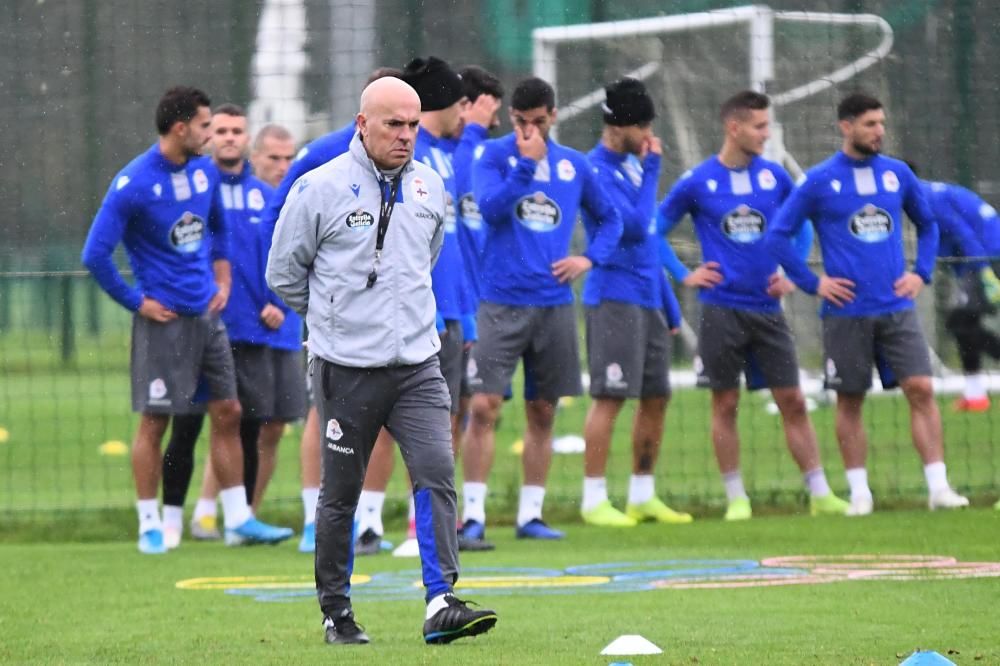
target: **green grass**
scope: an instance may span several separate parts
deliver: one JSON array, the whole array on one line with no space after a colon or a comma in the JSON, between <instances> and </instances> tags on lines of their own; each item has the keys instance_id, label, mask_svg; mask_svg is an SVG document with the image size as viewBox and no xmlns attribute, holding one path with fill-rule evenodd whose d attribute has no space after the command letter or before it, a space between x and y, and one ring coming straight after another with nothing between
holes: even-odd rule
<instances>
[{"instance_id":1,"label":"green grass","mask_svg":"<svg viewBox=\"0 0 1000 666\"><path fill-rule=\"evenodd\" d=\"M226 549L220 545L185 542L179 550L162 557L139 556L132 541L115 543L0 545L0 567L15 574L0 579L0 661L7 663L233 663L520 664L606 664L617 659L598 655L602 648L620 634L641 634L665 650L661 656L617 658L637 664L896 664L918 647L946 653L958 664L1000 664L995 617L1000 578L924 581L862 581L731 590L656 590L643 592L539 596L526 592L508 596L467 595L499 613L499 625L488 635L442 647L426 647L421 642L422 603L414 601L367 601L356 591L355 611L375 641L366 648L324 646L318 608L311 596L280 603L265 603L219 591L176 590L175 582L192 577L266 575L309 577L313 561L289 543L273 548ZM999 560L1000 511L977 509L951 514L903 511L879 513L864 519L812 519L802 516L763 517L742 525L704 519L683 527L642 526L632 530L613 531L570 526L564 543L517 542L508 528L491 529L498 551L464 555L463 567L563 567L590 563L676 559L760 558L777 555L898 553L953 556L964 562ZM357 560L356 574L413 569L417 564L383 555Z\"/></svg>"},{"instance_id":2,"label":"green grass","mask_svg":"<svg viewBox=\"0 0 1000 666\"><path fill-rule=\"evenodd\" d=\"M105 440L131 441L136 419L130 411L129 382L124 371L81 371L8 373L0 385L0 425L9 431L9 439L0 445L0 513L130 507L133 495L129 458L102 456L97 449ZM683 506L718 508L723 498L709 438L709 395L703 390L677 390L670 406L657 474L659 490ZM742 438L742 465L750 493L757 504L792 507L805 501L798 471L785 448L779 418L765 412L766 394L744 395L739 419ZM867 403L866 421L871 437L870 477L877 499L892 502L920 500L924 487L921 467L909 441L908 412L901 396L873 396ZM959 489L986 496L1000 488L1000 446L994 445L999 410L973 415L952 413L945 397L941 401L950 477ZM523 431L523 408L520 399L506 405L498 431L496 463L490 483L490 510L508 512L516 502L520 479L520 459L510 449ZM277 502L296 503L299 494L298 447L301 426L292 426L280 445L279 467L268 496ZM548 488L549 507L576 502L580 492L583 464L580 455L556 455ZM630 427L634 405L628 405L618 421L608 475L612 498L624 498L630 466ZM826 468L835 490L844 491L842 465L833 436L832 408L822 407L812 413ZM556 434L580 433L589 401L583 397L562 408L557 417ZM405 496L402 475L394 475L389 498L401 502ZM202 460L207 446L203 435L196 454Z\"/></svg>"}]
</instances>

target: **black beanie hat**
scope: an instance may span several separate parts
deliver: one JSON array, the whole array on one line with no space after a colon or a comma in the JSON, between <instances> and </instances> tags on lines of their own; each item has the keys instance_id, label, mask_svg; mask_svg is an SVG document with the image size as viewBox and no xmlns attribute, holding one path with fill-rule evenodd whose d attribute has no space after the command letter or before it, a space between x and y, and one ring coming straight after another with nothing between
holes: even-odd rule
<instances>
[{"instance_id":1,"label":"black beanie hat","mask_svg":"<svg viewBox=\"0 0 1000 666\"><path fill-rule=\"evenodd\" d=\"M606 101L602 106L604 114L604 122L609 125L618 126L641 125L651 122L655 117L653 102L642 82L631 78L624 78L605 87Z\"/></svg>"},{"instance_id":2,"label":"black beanie hat","mask_svg":"<svg viewBox=\"0 0 1000 666\"><path fill-rule=\"evenodd\" d=\"M433 111L445 109L461 99L464 95L461 79L459 75L451 69L446 62L430 55L427 59L417 58L408 63L403 71L402 79L416 90L421 102L421 111Z\"/></svg>"}]
</instances>

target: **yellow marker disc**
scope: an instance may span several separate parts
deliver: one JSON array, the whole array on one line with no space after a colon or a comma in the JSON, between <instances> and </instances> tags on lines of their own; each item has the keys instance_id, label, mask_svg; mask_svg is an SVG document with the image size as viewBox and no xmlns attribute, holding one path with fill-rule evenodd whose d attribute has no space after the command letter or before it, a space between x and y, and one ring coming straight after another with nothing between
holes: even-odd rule
<instances>
[{"instance_id":1,"label":"yellow marker disc","mask_svg":"<svg viewBox=\"0 0 1000 666\"><path fill-rule=\"evenodd\" d=\"M121 441L117 440L111 440L103 443L99 446L99 454L107 456L124 456L128 454L128 445Z\"/></svg>"},{"instance_id":2,"label":"yellow marker disc","mask_svg":"<svg viewBox=\"0 0 1000 666\"><path fill-rule=\"evenodd\" d=\"M518 439L512 444L510 449L511 453L519 456L523 454L524 447L524 443L522 439Z\"/></svg>"},{"instance_id":3,"label":"yellow marker disc","mask_svg":"<svg viewBox=\"0 0 1000 666\"><path fill-rule=\"evenodd\" d=\"M5 443L9 441L10 435L9 431L5 427L0 427L0 444Z\"/></svg>"}]
</instances>

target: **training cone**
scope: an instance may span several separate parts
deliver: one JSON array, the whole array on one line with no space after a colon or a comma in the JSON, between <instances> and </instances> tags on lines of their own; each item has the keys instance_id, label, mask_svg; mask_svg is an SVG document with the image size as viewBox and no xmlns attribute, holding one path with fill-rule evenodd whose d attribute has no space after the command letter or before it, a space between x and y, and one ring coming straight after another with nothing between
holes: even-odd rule
<instances>
[{"instance_id":1,"label":"training cone","mask_svg":"<svg viewBox=\"0 0 1000 666\"><path fill-rule=\"evenodd\" d=\"M585 440L579 435L572 434L558 437L553 440L552 445L553 452L561 454L570 454L583 453L586 447Z\"/></svg>"},{"instance_id":2,"label":"training cone","mask_svg":"<svg viewBox=\"0 0 1000 666\"><path fill-rule=\"evenodd\" d=\"M928 651L917 650L903 661L899 666L958 666L953 662L936 651L926 650Z\"/></svg>"},{"instance_id":3,"label":"training cone","mask_svg":"<svg viewBox=\"0 0 1000 666\"><path fill-rule=\"evenodd\" d=\"M650 641L639 635L621 635L609 644L601 651L600 655L636 655L661 654L662 650Z\"/></svg>"},{"instance_id":4,"label":"training cone","mask_svg":"<svg viewBox=\"0 0 1000 666\"><path fill-rule=\"evenodd\" d=\"M4 427L0 427L0 443L5 443L9 441L10 435L9 431Z\"/></svg>"}]
</instances>

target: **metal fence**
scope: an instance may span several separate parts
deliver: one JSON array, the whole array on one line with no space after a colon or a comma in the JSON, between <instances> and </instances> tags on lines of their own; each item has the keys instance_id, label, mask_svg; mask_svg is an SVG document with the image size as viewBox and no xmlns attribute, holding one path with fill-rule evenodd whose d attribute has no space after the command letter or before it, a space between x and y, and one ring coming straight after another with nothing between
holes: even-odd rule
<instances>
[{"instance_id":1,"label":"metal fence","mask_svg":"<svg viewBox=\"0 0 1000 666\"><path fill-rule=\"evenodd\" d=\"M777 0L768 6L776 12L872 14L882 23L776 20L771 25L769 62L760 62L760 34L734 20L703 28L695 17L711 9L736 17L740 2L703 0L573 0L410 3L402 0L146 0L9 0L0 16L0 130L8 141L0 159L0 210L6 211L0 267L0 511L128 504L131 495L126 459L98 454L101 443L131 438L127 375L129 318L78 271L79 251L93 215L114 173L154 140L153 106L165 87L178 83L198 85L217 102L230 101L250 107L253 122L276 121L289 125L301 143L342 125L353 115L364 78L377 65L401 66L413 56L435 54L457 65L476 63L499 74L507 88L534 71L549 72L557 85L561 142L587 151L598 139L600 117L588 95L609 81L637 70L644 76L661 109L655 127L666 143L661 193L689 166L717 148L716 107L734 90L755 84L786 102L776 109L783 145L796 163L807 168L837 147L832 106L841 93L861 87L881 95L889 112L889 151L920 163L924 177L962 183L1000 206L999 76L1000 43L992 37L1000 20L1000 4L959 0ZM701 501L719 497L707 436L707 404L702 393L679 391L668 427L667 458L671 459L670 437L685 443L662 473L680 496ZM919 471L909 448L905 407L891 396L868 416L877 442L890 442L874 452L874 481L887 492L912 493L920 487ZM984 491L997 486L997 431L990 413L977 419L947 415L948 446L960 455L952 478L965 489ZM767 461L749 481L763 492L793 492L799 484L780 447L781 435L762 398L753 397L741 418L751 462ZM820 348L814 300L795 294L787 302L805 368L816 371ZM944 372L955 364L954 348L937 321L948 299L948 280L921 298L921 313ZM681 29L628 34L596 24L671 16ZM578 494L577 464L568 462L553 471L554 494L570 500ZM547 48L539 29L583 24L584 38ZM563 408L558 427L564 432L579 432L585 401ZM698 259L688 226L671 237L684 261ZM827 460L838 459L826 415L822 406L816 413ZM506 411L502 442L518 438L517 403ZM294 474L276 485L276 495L296 496ZM781 96L812 82L822 85L795 99ZM833 74L864 59L864 66L846 77ZM683 294L689 318L695 313L693 295ZM681 344L676 367L683 368L689 357ZM516 464L497 471L516 478Z\"/></svg>"}]
</instances>

